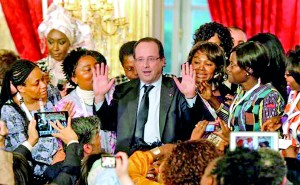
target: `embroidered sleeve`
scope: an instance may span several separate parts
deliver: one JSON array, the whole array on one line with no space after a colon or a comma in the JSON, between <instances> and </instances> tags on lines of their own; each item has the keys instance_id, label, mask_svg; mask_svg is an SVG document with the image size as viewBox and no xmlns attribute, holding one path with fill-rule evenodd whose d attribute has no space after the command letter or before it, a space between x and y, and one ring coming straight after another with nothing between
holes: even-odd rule
<instances>
[{"instance_id":1,"label":"embroidered sleeve","mask_svg":"<svg viewBox=\"0 0 300 185\"><path fill-rule=\"evenodd\" d=\"M216 112L218 116L219 117L226 122L228 122L229 116L229 107L226 105L222 103L219 108L220 109L216 110Z\"/></svg>"},{"instance_id":2,"label":"embroidered sleeve","mask_svg":"<svg viewBox=\"0 0 300 185\"><path fill-rule=\"evenodd\" d=\"M284 106L285 104L283 99L280 94L276 91L273 90L273 91L266 96L261 103L260 108L263 110L259 112L261 113L260 117L262 120L261 124L262 123L263 123L268 119L272 117L280 115L284 110Z\"/></svg>"},{"instance_id":3,"label":"embroidered sleeve","mask_svg":"<svg viewBox=\"0 0 300 185\"><path fill-rule=\"evenodd\" d=\"M9 131L5 141L5 146L7 151L12 151L16 149L20 144L26 140L27 140L27 135L25 131L26 130L24 125L25 121L22 117L12 106L8 105L4 105L1 110L1 119L5 122L7 127Z\"/></svg>"}]
</instances>

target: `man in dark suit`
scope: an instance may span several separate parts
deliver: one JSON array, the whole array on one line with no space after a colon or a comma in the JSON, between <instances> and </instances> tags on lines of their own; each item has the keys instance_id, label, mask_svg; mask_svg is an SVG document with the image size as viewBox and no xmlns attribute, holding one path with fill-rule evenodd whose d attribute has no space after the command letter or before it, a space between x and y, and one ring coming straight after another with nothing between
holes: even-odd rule
<instances>
[{"instance_id":1,"label":"man in dark suit","mask_svg":"<svg viewBox=\"0 0 300 185\"><path fill-rule=\"evenodd\" d=\"M108 80L108 68L103 65L97 66L93 73L93 87L95 95L95 109L102 122L102 129L117 131L117 140L116 151L124 151L130 154L137 149L141 149L141 146L151 146L155 148L156 144L174 142L178 140L185 140L189 138L194 126L190 113L196 99L195 86L195 72L189 64L182 64L182 79L180 83L177 78L162 77L162 73L165 61L163 46L159 40L147 37L139 40L134 47L134 53L135 65L139 78L115 87L113 98L109 103L106 99L105 95L113 85L114 80ZM146 119L141 118L146 116Z\"/></svg>"}]
</instances>

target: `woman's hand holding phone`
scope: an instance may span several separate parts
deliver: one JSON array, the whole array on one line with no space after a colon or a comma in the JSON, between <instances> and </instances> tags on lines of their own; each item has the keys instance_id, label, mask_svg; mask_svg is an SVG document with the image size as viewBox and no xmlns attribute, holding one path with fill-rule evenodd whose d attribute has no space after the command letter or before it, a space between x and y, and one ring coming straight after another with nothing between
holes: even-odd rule
<instances>
[{"instance_id":1,"label":"woman's hand holding phone","mask_svg":"<svg viewBox=\"0 0 300 185\"><path fill-rule=\"evenodd\" d=\"M218 116L217 120L220 125L221 129L221 131L214 132L212 133L218 136L224 140L225 142L229 143L230 137L230 129L225 122L226 121L224 121L220 118Z\"/></svg>"},{"instance_id":2,"label":"woman's hand holding phone","mask_svg":"<svg viewBox=\"0 0 300 185\"><path fill-rule=\"evenodd\" d=\"M203 121L199 121L195 126L195 127L192 132L190 140L197 140L201 139L204 134L205 131L207 126L209 123L208 121L204 120Z\"/></svg>"}]
</instances>

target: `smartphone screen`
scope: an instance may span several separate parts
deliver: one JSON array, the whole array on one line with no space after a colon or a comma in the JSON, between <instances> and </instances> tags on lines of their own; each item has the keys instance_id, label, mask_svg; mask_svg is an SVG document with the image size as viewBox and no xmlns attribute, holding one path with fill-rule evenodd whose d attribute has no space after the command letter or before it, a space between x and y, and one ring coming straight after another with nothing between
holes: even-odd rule
<instances>
[{"instance_id":1,"label":"smartphone screen","mask_svg":"<svg viewBox=\"0 0 300 185\"><path fill-rule=\"evenodd\" d=\"M37 123L37 129L40 137L47 137L51 136L51 133L57 133L57 131L51 126L50 121L51 121L54 123L56 123L57 119L64 127L67 125L68 116L68 112L66 111L62 111L60 112L39 112L34 114L35 119Z\"/></svg>"},{"instance_id":2,"label":"smartphone screen","mask_svg":"<svg viewBox=\"0 0 300 185\"><path fill-rule=\"evenodd\" d=\"M215 130L215 126L217 125L213 122L210 122L206 127L205 131L208 132L214 132Z\"/></svg>"},{"instance_id":3,"label":"smartphone screen","mask_svg":"<svg viewBox=\"0 0 300 185\"><path fill-rule=\"evenodd\" d=\"M106 155L108 156L103 155L101 156L102 160L102 167L107 168L115 168L116 166L116 157L114 156Z\"/></svg>"}]
</instances>

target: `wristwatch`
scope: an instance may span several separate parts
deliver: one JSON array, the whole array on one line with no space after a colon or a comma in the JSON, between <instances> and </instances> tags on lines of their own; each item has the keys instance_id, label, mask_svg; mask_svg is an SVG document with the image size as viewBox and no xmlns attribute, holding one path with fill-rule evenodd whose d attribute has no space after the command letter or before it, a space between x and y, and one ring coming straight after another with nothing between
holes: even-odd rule
<instances>
[{"instance_id":1,"label":"wristwatch","mask_svg":"<svg viewBox=\"0 0 300 185\"><path fill-rule=\"evenodd\" d=\"M156 147L150 150L154 155L156 158L161 152L159 148L160 147Z\"/></svg>"}]
</instances>

